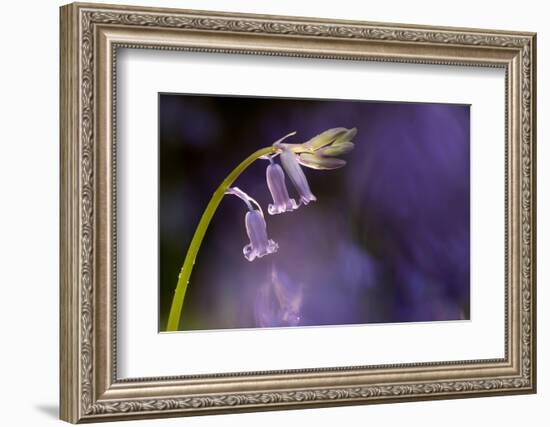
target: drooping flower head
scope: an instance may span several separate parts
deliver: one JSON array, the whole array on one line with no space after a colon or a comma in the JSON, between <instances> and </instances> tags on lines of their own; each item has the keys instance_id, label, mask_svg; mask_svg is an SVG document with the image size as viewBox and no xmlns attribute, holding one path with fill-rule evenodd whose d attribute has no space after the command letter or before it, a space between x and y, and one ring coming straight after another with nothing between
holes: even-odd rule
<instances>
[{"instance_id":1,"label":"drooping flower head","mask_svg":"<svg viewBox=\"0 0 550 427\"><path fill-rule=\"evenodd\" d=\"M306 205L310 202L317 200L311 191L306 177L299 163L296 155L287 148L282 148L282 152L280 155L281 163L283 166L291 181L299 194L300 202Z\"/></svg>"},{"instance_id":2,"label":"drooping flower head","mask_svg":"<svg viewBox=\"0 0 550 427\"><path fill-rule=\"evenodd\" d=\"M326 131L301 144L290 144L282 142L297 132L293 132L273 143L274 153L262 157L270 162L266 171L266 179L269 190L274 202L268 206L268 212L272 215L288 212L298 209L301 204L306 205L313 201L317 200L311 190L301 165L315 169L336 169L346 165L345 160L334 157L349 152L354 146L351 141L356 133L356 129L334 128ZM247 235L250 241L243 249L244 257L250 261L278 251L278 244L268 238L266 223L262 209L258 202L236 186L228 189L225 193L234 195L242 199L246 204L248 208L245 218L245 223ZM299 194L299 203L289 196L285 180L285 171ZM273 160L279 154L282 167Z\"/></svg>"},{"instance_id":3,"label":"drooping flower head","mask_svg":"<svg viewBox=\"0 0 550 427\"><path fill-rule=\"evenodd\" d=\"M250 240L250 243L243 247L243 254L248 261L252 261L256 258L260 258L271 253L275 253L278 249L278 244L268 238L265 220L261 211L255 209L248 211L245 217L245 222L247 234Z\"/></svg>"},{"instance_id":4,"label":"drooping flower head","mask_svg":"<svg viewBox=\"0 0 550 427\"><path fill-rule=\"evenodd\" d=\"M272 215L288 212L298 209L299 206L293 198L290 198L285 181L285 175L283 169L270 158L270 163L267 168L266 175L267 184L273 199L273 204L269 204L268 209L269 214Z\"/></svg>"},{"instance_id":5,"label":"drooping flower head","mask_svg":"<svg viewBox=\"0 0 550 427\"><path fill-rule=\"evenodd\" d=\"M278 248L278 244L272 240L268 238L266 224L263 212L258 202L243 191L237 187L231 187L225 193L237 196L246 203L248 210L245 216L245 224L246 230L250 243L244 246L243 251L243 255L248 261L252 261L256 258L260 258L266 255L277 252Z\"/></svg>"},{"instance_id":6,"label":"drooping flower head","mask_svg":"<svg viewBox=\"0 0 550 427\"><path fill-rule=\"evenodd\" d=\"M351 141L356 134L356 129L338 128L332 128L312 138L307 142L299 144L288 144L279 141L273 145L279 150L281 163L283 167L299 194L301 203L305 205L316 199L310 188L306 177L300 165L313 169L324 170L330 170L339 168L345 166L346 161L335 156L346 154L354 148L354 144Z\"/></svg>"}]
</instances>

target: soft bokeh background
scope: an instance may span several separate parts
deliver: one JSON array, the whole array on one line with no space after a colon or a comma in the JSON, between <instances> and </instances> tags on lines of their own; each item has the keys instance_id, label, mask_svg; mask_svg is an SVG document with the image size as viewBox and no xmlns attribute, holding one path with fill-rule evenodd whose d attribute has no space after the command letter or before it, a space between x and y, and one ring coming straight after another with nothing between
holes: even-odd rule
<instances>
[{"instance_id":1,"label":"soft bokeh background","mask_svg":"<svg viewBox=\"0 0 550 427\"><path fill-rule=\"evenodd\" d=\"M278 253L250 262L243 257L242 248L248 241L244 224L245 204L235 197L225 197L209 228L196 261L183 308L181 329L213 329L451 320L468 319L470 310L469 189L469 107L461 105L400 103L328 100L310 100L159 94L160 148L160 311L160 330L164 329L179 271L197 223L213 192L229 172L248 155L292 131L299 132L290 142L302 142L331 127L357 127L356 148L346 156L347 166L335 171L304 170L318 201L291 213L266 217L269 237L279 244ZM266 210L271 198L265 181L266 161L257 161L242 174L235 184L256 199ZM291 196L297 195L286 179Z\"/></svg>"}]
</instances>

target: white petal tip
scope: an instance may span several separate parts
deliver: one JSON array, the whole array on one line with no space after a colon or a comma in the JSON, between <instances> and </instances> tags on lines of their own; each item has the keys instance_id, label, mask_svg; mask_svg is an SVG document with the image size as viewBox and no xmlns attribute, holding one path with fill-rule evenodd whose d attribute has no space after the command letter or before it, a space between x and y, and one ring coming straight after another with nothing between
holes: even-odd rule
<instances>
[{"instance_id":1,"label":"white petal tip","mask_svg":"<svg viewBox=\"0 0 550 427\"><path fill-rule=\"evenodd\" d=\"M293 199L289 199L286 204L282 205L278 205L270 204L268 206L268 213L271 215L276 215L288 212L291 212L299 208L300 204L296 203L297 202Z\"/></svg>"},{"instance_id":2,"label":"white petal tip","mask_svg":"<svg viewBox=\"0 0 550 427\"><path fill-rule=\"evenodd\" d=\"M250 262L254 261L257 258L261 258L267 255L275 253L278 251L279 247L277 243L270 239L268 242L267 246L260 250L253 249L251 244L246 245L243 249L243 254L246 259Z\"/></svg>"}]
</instances>

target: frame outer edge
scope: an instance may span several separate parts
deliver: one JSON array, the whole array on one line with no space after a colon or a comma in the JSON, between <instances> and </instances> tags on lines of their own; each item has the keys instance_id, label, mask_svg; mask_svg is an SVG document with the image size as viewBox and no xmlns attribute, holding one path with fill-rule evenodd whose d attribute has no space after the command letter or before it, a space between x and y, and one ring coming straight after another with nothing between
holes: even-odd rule
<instances>
[{"instance_id":1,"label":"frame outer edge","mask_svg":"<svg viewBox=\"0 0 550 427\"><path fill-rule=\"evenodd\" d=\"M80 19L86 8L102 13L139 12L192 13L194 21L181 27L209 31L229 31L248 34L256 31L253 25L243 28L230 25L218 29L219 21L236 21L241 16L252 24L261 24L262 31L274 35L284 34L271 20L281 19L297 37L324 37L328 40L348 37L362 39L365 35L356 28L354 32L333 34L325 24L354 25L343 21L319 21L315 18L300 18L164 9L77 3L60 8L60 138L61 184L60 211L60 349L60 418L71 423L237 412L374 403L406 401L495 395L532 393L536 391L536 320L535 305L536 263L536 178L535 174L536 38L536 34L467 29L459 40L454 39L454 31L461 32L459 28L403 26L397 36L398 41L418 41L424 45L488 45L527 53L519 62L522 70L527 70L527 90L519 84L519 93L531 95L522 99L523 111L530 117L517 123L530 135L522 141L529 152L520 158L529 164L518 173L525 177L527 215L523 217L529 226L526 255L527 259L524 308L530 314L524 317L523 348L518 348L520 360L526 360L521 378L472 379L458 382L459 388L465 385L467 390L454 389L454 383L397 384L397 395L391 386L375 388L375 394L362 394L358 388L310 390L302 389L278 392L271 390L258 394L242 392L225 395L210 394L179 398L113 399L99 402L96 394L96 329L89 322L98 314L95 310L98 296L95 290L97 277L89 268L95 266L96 235L98 224L94 220L97 201L95 175L97 168L95 122L96 105L89 111L89 103L96 104L95 67L90 74L87 59L95 66L95 42L85 31L90 21ZM142 23L131 21L131 25L149 25L147 19ZM103 20L111 25L111 15L107 13ZM384 24L389 31L397 24ZM435 33L423 38L424 30ZM311 35L310 28L320 33ZM356 23L360 26L377 23Z\"/></svg>"},{"instance_id":2,"label":"frame outer edge","mask_svg":"<svg viewBox=\"0 0 550 427\"><path fill-rule=\"evenodd\" d=\"M60 236L60 281L59 285L60 319L59 330L60 359L59 419L75 424L79 419L79 329L79 283L78 279L79 263L78 216L78 146L78 122L79 118L78 109L78 29L77 8L73 4L60 7L59 13L60 27L59 45L60 51L59 74L60 72L59 89L60 115L59 119L60 147Z\"/></svg>"},{"instance_id":3,"label":"frame outer edge","mask_svg":"<svg viewBox=\"0 0 550 427\"><path fill-rule=\"evenodd\" d=\"M536 394L538 381L537 372L537 270L537 166L537 66L537 33L532 33L530 43L531 51L531 73L530 78L531 88L530 121L531 133L531 224L532 229L531 242L531 344L531 382L532 392Z\"/></svg>"}]
</instances>

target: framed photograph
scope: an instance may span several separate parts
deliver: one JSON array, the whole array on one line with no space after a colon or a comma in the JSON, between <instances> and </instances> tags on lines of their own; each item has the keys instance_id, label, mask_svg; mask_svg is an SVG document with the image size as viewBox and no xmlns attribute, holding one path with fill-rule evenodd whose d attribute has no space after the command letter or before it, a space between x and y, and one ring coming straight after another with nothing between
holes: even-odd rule
<instances>
[{"instance_id":1,"label":"framed photograph","mask_svg":"<svg viewBox=\"0 0 550 427\"><path fill-rule=\"evenodd\" d=\"M61 215L60 352L61 418L72 423L297 408L528 393L536 392L536 213L535 132L536 36L530 33L88 4L72 4L61 7Z\"/></svg>"}]
</instances>

